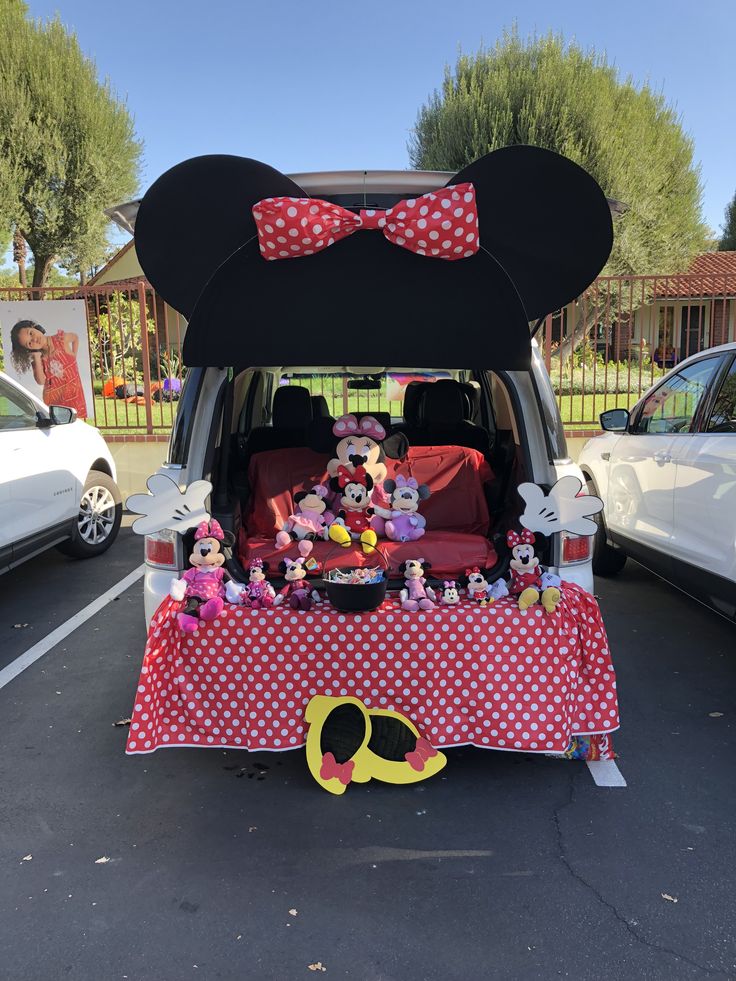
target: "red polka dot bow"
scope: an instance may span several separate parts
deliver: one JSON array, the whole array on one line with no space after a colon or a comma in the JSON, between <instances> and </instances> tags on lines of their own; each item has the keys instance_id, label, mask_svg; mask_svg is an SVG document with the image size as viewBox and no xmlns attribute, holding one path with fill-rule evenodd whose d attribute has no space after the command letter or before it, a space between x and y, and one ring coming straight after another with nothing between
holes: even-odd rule
<instances>
[{"instance_id":1,"label":"red polka dot bow","mask_svg":"<svg viewBox=\"0 0 736 981\"><path fill-rule=\"evenodd\" d=\"M471 257L479 250L479 232L475 193L472 183L464 183L448 187L400 202L386 211L370 209L360 211L359 215L340 206L320 199L281 197L263 199L254 205L252 211L257 227L261 254L267 261L312 255L359 230L380 230L391 243L419 254L451 261Z\"/></svg>"},{"instance_id":2,"label":"red polka dot bow","mask_svg":"<svg viewBox=\"0 0 736 981\"><path fill-rule=\"evenodd\" d=\"M361 464L352 471L346 467L341 465L337 470L338 481L341 488L345 487L351 483L356 483L367 486L367 472Z\"/></svg>"},{"instance_id":3,"label":"red polka dot bow","mask_svg":"<svg viewBox=\"0 0 736 981\"><path fill-rule=\"evenodd\" d=\"M508 547L513 549L516 546L520 544L535 544L535 535L526 528L519 533L513 530L508 531L506 538Z\"/></svg>"}]
</instances>

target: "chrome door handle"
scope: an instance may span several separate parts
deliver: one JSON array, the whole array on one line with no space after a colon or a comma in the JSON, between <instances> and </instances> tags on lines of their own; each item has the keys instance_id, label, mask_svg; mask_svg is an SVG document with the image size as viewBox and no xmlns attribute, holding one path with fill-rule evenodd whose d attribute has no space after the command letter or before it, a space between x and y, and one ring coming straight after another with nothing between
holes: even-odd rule
<instances>
[{"instance_id":1,"label":"chrome door handle","mask_svg":"<svg viewBox=\"0 0 736 981\"><path fill-rule=\"evenodd\" d=\"M665 451L659 451L654 453L654 461L659 464L670 463L672 458L671 454Z\"/></svg>"}]
</instances>

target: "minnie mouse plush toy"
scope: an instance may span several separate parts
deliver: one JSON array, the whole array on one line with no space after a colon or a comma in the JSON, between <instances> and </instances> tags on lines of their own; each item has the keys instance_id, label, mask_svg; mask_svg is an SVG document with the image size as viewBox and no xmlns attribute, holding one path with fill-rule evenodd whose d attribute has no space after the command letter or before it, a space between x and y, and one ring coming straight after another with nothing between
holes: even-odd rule
<instances>
[{"instance_id":1,"label":"minnie mouse plush toy","mask_svg":"<svg viewBox=\"0 0 736 981\"><path fill-rule=\"evenodd\" d=\"M507 545L512 551L512 558L510 564L513 574L508 586L508 592L513 596L518 596L519 610L524 611L533 604L539 601L547 612L553 612L561 599L560 587L561 581L556 575L542 570L534 551L535 535L525 527L520 533L510 530L507 534Z\"/></svg>"},{"instance_id":2,"label":"minnie mouse plush toy","mask_svg":"<svg viewBox=\"0 0 736 981\"><path fill-rule=\"evenodd\" d=\"M425 583L424 571L430 568L430 564L423 559L419 558L403 561L399 567L399 572L405 577L405 587L400 591L401 609L411 612L421 610L429 610L435 607L436 596L433 589Z\"/></svg>"},{"instance_id":3,"label":"minnie mouse plush toy","mask_svg":"<svg viewBox=\"0 0 736 981\"><path fill-rule=\"evenodd\" d=\"M268 581L265 574L268 569L268 564L261 559L256 558L249 563L249 581L242 594L242 604L252 609L270 608L274 603L275 597L275 591L273 587Z\"/></svg>"},{"instance_id":4,"label":"minnie mouse plush toy","mask_svg":"<svg viewBox=\"0 0 736 981\"><path fill-rule=\"evenodd\" d=\"M353 540L361 542L364 552L368 554L374 550L377 540L377 534L371 527L371 522L374 512L371 502L371 492L374 485L371 477L362 465L355 467L353 471L340 465L337 475L330 480L330 487L335 493L340 495L339 500L340 509L334 522L329 529L329 539L346 548Z\"/></svg>"},{"instance_id":5,"label":"minnie mouse plush toy","mask_svg":"<svg viewBox=\"0 0 736 981\"><path fill-rule=\"evenodd\" d=\"M177 616L178 625L186 633L197 632L200 620L211 621L219 615L224 606L225 599L232 603L238 602L242 588L233 582L224 568L225 558L222 548L233 543L232 536L223 532L221 525L214 519L200 523L195 533L195 544L189 560L191 566L180 579L173 579L170 586L170 596L177 601L186 601L183 609Z\"/></svg>"},{"instance_id":6,"label":"minnie mouse plush toy","mask_svg":"<svg viewBox=\"0 0 736 981\"><path fill-rule=\"evenodd\" d=\"M390 499L390 519L385 522L385 534L390 540L402 542L418 540L425 534L426 519L418 513L420 501L425 500L431 495L428 485L418 483L415 478L397 474L395 480L385 480L382 487Z\"/></svg>"},{"instance_id":7,"label":"minnie mouse plush toy","mask_svg":"<svg viewBox=\"0 0 736 981\"><path fill-rule=\"evenodd\" d=\"M299 541L309 538L327 539L329 526L334 520L334 515L327 509L326 498L329 492L324 485L314 485L311 490L298 492L294 497L295 508L293 514L289 516L281 531L277 533L275 543L277 548L284 548L291 544L292 539Z\"/></svg>"},{"instance_id":8,"label":"minnie mouse plush toy","mask_svg":"<svg viewBox=\"0 0 736 981\"><path fill-rule=\"evenodd\" d=\"M310 582L306 581L307 571L305 567L306 557L303 553L298 559L285 558L281 563L279 567L286 581L286 585L279 591L274 602L276 607L288 599L289 606L293 609L302 610L311 610L313 603L319 604L321 599L317 590Z\"/></svg>"}]
</instances>

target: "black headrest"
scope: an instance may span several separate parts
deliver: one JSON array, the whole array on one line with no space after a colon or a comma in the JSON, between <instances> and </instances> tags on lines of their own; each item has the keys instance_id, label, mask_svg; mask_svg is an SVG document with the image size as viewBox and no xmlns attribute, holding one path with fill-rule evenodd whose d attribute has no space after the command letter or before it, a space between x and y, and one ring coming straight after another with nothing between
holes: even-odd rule
<instances>
[{"instance_id":1,"label":"black headrest","mask_svg":"<svg viewBox=\"0 0 736 981\"><path fill-rule=\"evenodd\" d=\"M476 383L465 382L460 384L461 388L467 399L465 419L469 421L473 421L478 407L480 403L480 386Z\"/></svg>"},{"instance_id":2,"label":"black headrest","mask_svg":"<svg viewBox=\"0 0 736 981\"><path fill-rule=\"evenodd\" d=\"M370 411L368 412L359 412L355 414L359 421L364 415L369 415L376 419L381 424L388 435L391 429L391 417L389 412L376 412Z\"/></svg>"},{"instance_id":3,"label":"black headrest","mask_svg":"<svg viewBox=\"0 0 736 981\"><path fill-rule=\"evenodd\" d=\"M331 418L331 415L326 398L322 395L311 395L312 411L313 419L322 418Z\"/></svg>"},{"instance_id":4,"label":"black headrest","mask_svg":"<svg viewBox=\"0 0 736 981\"><path fill-rule=\"evenodd\" d=\"M274 428L287 429L305 429L312 419L312 404L309 390L300 386L285 385L278 388L274 396L272 414L272 424Z\"/></svg>"},{"instance_id":5,"label":"black headrest","mask_svg":"<svg viewBox=\"0 0 736 981\"><path fill-rule=\"evenodd\" d=\"M408 383L405 388L403 406L403 416L406 423L411 426L420 426L419 414L421 399L421 393L432 383L417 381L415 380Z\"/></svg>"},{"instance_id":6,"label":"black headrest","mask_svg":"<svg viewBox=\"0 0 736 981\"><path fill-rule=\"evenodd\" d=\"M447 380L429 384L421 396L420 414L422 428L429 428L438 427L443 428L453 426L465 420L466 395L458 382Z\"/></svg>"}]
</instances>

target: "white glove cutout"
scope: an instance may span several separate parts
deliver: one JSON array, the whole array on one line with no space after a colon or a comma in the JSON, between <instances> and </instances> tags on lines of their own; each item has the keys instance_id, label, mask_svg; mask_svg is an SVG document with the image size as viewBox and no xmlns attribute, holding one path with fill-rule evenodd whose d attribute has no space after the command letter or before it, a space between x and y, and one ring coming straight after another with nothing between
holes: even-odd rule
<instances>
[{"instance_id":1,"label":"white glove cutout","mask_svg":"<svg viewBox=\"0 0 736 981\"><path fill-rule=\"evenodd\" d=\"M210 516L205 507L205 501L213 489L210 482L202 480L192 482L182 494L177 483L166 475L156 474L148 477L147 484L150 493L131 495L126 502L126 508L142 516L134 521L132 528L137 534L146 535L167 529L182 533L189 529L196 528L201 522L209 520Z\"/></svg>"},{"instance_id":2,"label":"white glove cutout","mask_svg":"<svg viewBox=\"0 0 736 981\"><path fill-rule=\"evenodd\" d=\"M585 494L578 497L583 485L579 478L572 475L568 475L559 479L552 488L547 497L538 485L531 483L519 484L518 491L526 505L524 513L519 518L520 524L532 532L550 535L563 530L582 536L596 535L597 526L588 516L598 513L604 506L603 501L598 497Z\"/></svg>"}]
</instances>

